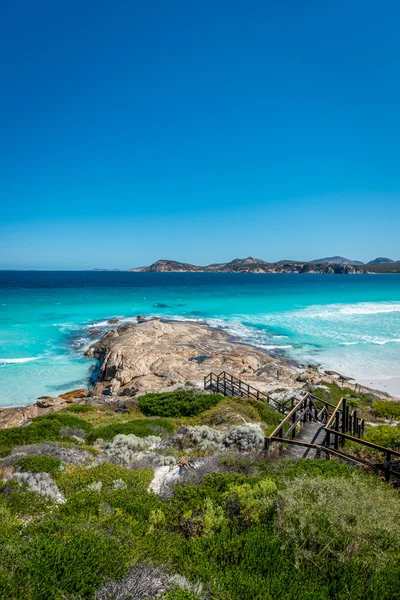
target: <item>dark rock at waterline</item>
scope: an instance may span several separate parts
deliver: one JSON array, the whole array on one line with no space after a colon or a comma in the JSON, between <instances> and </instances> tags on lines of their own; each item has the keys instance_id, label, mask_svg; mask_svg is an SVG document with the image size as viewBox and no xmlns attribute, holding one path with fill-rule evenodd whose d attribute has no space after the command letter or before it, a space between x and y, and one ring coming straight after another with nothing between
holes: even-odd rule
<instances>
[{"instance_id":1,"label":"dark rock at waterline","mask_svg":"<svg viewBox=\"0 0 400 600\"><path fill-rule=\"evenodd\" d=\"M108 322L106 323L111 324L116 324L121 320L118 318L113 318L106 321Z\"/></svg>"},{"instance_id":2,"label":"dark rock at waterline","mask_svg":"<svg viewBox=\"0 0 400 600\"><path fill-rule=\"evenodd\" d=\"M73 390L60 395L60 399L61 398L67 401L71 401L72 402L73 400L83 398L87 396L87 392L85 388L78 388L80 389Z\"/></svg>"},{"instance_id":3,"label":"dark rock at waterline","mask_svg":"<svg viewBox=\"0 0 400 600\"><path fill-rule=\"evenodd\" d=\"M88 337L92 339L97 338L99 338L104 332L102 329L98 328L91 328L89 332Z\"/></svg>"}]
</instances>

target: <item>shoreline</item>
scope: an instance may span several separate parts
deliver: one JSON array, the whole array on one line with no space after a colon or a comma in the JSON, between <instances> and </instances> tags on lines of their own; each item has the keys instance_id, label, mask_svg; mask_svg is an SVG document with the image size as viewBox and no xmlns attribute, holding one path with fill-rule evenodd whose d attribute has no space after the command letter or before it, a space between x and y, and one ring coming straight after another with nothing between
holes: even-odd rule
<instances>
[{"instance_id":1,"label":"shoreline","mask_svg":"<svg viewBox=\"0 0 400 600\"><path fill-rule=\"evenodd\" d=\"M201 329L223 336L228 344L261 353L272 363L276 361L279 365L292 373L293 377L311 369L322 382L334 382L353 390L360 389L366 393L371 393L384 400L400 400L400 376L395 376L388 378L349 378L338 373L336 377L329 374L329 369L324 369L316 363L309 362L302 363L287 356L284 350L280 351L270 350L256 344L244 341L241 337L225 330L222 326L209 325L206 320L177 319L154 316L150 316L136 321L137 317L112 317L104 320L104 328L100 336L96 339L91 340L90 345L82 358L91 358L88 351L101 342L107 334L122 327L131 327L143 323L154 321L167 324L190 324ZM39 397L36 401L22 405L0 406L0 429L2 425L2 417L6 411L10 412L14 411L22 415L26 414L30 418L34 416L62 408L71 402L59 402L60 408L55 404L48 407L41 407L42 402ZM93 372L82 385L86 391L86 398L90 397L91 388L96 386L99 380L93 378ZM57 396L53 397L56 401L77 391L69 390ZM258 383L262 386L262 377ZM96 327L95 321L92 327Z\"/></svg>"}]
</instances>

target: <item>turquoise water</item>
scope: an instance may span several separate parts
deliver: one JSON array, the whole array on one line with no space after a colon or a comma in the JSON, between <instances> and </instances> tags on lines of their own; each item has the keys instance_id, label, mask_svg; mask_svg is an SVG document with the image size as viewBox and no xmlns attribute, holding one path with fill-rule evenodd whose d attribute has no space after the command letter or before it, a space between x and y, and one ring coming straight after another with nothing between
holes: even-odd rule
<instances>
[{"instance_id":1,"label":"turquoise water","mask_svg":"<svg viewBox=\"0 0 400 600\"><path fill-rule=\"evenodd\" d=\"M21 405L34 400L40 395L53 395L87 384L94 363L83 356L84 350L108 328L107 319L114 317L134 320L137 314L203 321L224 328L241 339L271 351L285 354L302 362L312 362L359 379L400 377L400 275L343 275L188 274L69 272L0 272L0 406Z\"/></svg>"}]
</instances>

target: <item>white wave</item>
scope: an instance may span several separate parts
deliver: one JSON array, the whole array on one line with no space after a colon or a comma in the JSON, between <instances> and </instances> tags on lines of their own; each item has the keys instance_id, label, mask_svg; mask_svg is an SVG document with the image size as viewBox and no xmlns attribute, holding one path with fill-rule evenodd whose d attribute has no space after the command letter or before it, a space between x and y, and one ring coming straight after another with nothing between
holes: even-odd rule
<instances>
[{"instance_id":1,"label":"white wave","mask_svg":"<svg viewBox=\"0 0 400 600\"><path fill-rule=\"evenodd\" d=\"M387 339L371 339L370 343L373 344L380 345L384 345L394 343L400 343L400 338L389 338Z\"/></svg>"},{"instance_id":2,"label":"white wave","mask_svg":"<svg viewBox=\"0 0 400 600\"><path fill-rule=\"evenodd\" d=\"M292 313L286 316L288 316L329 319L337 319L341 316L374 315L380 314L399 313L400 311L400 302L363 302L365 303L345 304L314 305Z\"/></svg>"},{"instance_id":3,"label":"white wave","mask_svg":"<svg viewBox=\"0 0 400 600\"><path fill-rule=\"evenodd\" d=\"M4 358L0 358L0 364L21 364L31 362L37 360L41 358L41 356L36 356L38 357L17 358L7 358L9 359Z\"/></svg>"}]
</instances>

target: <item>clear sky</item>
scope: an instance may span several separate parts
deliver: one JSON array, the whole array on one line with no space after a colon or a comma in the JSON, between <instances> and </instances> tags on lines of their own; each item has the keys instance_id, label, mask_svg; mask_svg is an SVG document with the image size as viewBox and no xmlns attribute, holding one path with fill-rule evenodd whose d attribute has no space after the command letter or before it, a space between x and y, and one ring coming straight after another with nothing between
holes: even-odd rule
<instances>
[{"instance_id":1,"label":"clear sky","mask_svg":"<svg viewBox=\"0 0 400 600\"><path fill-rule=\"evenodd\" d=\"M128 268L167 258L203 264L252 255L270 261L288 258L306 260L336 254L366 261L380 255L400 259L400 4L396 1L328 0L203 0L199 2L184 0L68 0L3 0L0 4L0 268Z\"/></svg>"}]
</instances>

